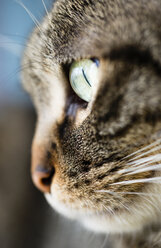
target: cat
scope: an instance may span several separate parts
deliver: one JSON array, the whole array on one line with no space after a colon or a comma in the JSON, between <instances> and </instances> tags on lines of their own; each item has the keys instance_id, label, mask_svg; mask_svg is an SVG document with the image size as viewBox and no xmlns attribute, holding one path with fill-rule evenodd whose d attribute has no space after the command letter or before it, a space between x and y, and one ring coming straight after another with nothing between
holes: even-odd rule
<instances>
[{"instance_id":1,"label":"cat","mask_svg":"<svg viewBox=\"0 0 161 248\"><path fill-rule=\"evenodd\" d=\"M32 146L32 166L31 171L34 184L43 192L50 205L61 214L79 221L87 228L99 233L110 233L113 237L114 247L161 247L161 188L160 184L161 176L161 72L161 0L68 0L57 0L51 10L33 32L27 44L22 63L23 68L22 79L23 86L31 96L37 112L37 124ZM120 233L123 238L119 238Z\"/></svg>"}]
</instances>

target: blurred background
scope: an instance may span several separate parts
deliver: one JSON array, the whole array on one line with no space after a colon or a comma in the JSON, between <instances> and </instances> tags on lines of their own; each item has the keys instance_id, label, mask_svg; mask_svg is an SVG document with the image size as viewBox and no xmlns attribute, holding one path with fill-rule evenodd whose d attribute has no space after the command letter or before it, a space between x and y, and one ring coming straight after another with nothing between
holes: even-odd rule
<instances>
[{"instance_id":1,"label":"blurred background","mask_svg":"<svg viewBox=\"0 0 161 248\"><path fill-rule=\"evenodd\" d=\"M21 247L25 248L29 247L40 248L97 248L103 248L108 246L106 236L96 235L85 230L77 223L73 223L60 216L51 209L46 202L42 194L37 191L31 182L30 173L30 152L31 142L34 131L36 116L29 98L21 87L20 81L21 63L21 57L28 37L34 26L32 19L21 5L17 1L11 0L0 0L0 170L0 247L5 248L17 248ZM45 13L45 9L41 0L21 0L27 9L40 21ZM53 0L45 0L46 8L50 9Z\"/></svg>"}]
</instances>

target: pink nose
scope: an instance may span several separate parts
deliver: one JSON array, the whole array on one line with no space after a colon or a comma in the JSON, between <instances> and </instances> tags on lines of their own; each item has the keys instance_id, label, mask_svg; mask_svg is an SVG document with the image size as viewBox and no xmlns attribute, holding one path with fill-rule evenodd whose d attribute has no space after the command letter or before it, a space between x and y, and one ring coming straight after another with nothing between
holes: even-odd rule
<instances>
[{"instance_id":1,"label":"pink nose","mask_svg":"<svg viewBox=\"0 0 161 248\"><path fill-rule=\"evenodd\" d=\"M49 193L50 191L51 184L53 176L55 171L53 167L44 168L46 167L42 165L37 165L34 169L34 171L32 171L32 178L33 182L38 189L44 193Z\"/></svg>"},{"instance_id":2,"label":"pink nose","mask_svg":"<svg viewBox=\"0 0 161 248\"><path fill-rule=\"evenodd\" d=\"M37 145L36 142L33 142L32 151L32 165L31 169L32 177L33 182L38 189L44 193L50 192L51 185L55 170L53 166L51 166L52 163L51 159L51 155L50 157L48 153L47 155L47 149L42 145Z\"/></svg>"}]
</instances>

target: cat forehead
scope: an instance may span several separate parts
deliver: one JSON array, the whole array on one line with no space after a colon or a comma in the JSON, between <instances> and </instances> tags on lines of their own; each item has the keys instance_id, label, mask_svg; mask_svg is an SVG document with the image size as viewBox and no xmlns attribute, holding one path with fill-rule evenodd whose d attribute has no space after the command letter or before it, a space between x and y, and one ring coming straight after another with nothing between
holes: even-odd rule
<instances>
[{"instance_id":1,"label":"cat forehead","mask_svg":"<svg viewBox=\"0 0 161 248\"><path fill-rule=\"evenodd\" d=\"M53 47L51 50L51 55L53 51L54 60L60 63L65 63L72 60L77 60L82 58L99 57L107 53L110 49L110 45L113 38L113 33L115 32L114 27L111 26L115 21L117 19L122 16L121 9L123 6L123 2L121 7L116 0L112 1L108 0L103 0L99 1L89 0L84 1L84 0L73 1L69 0L62 0L56 2L51 12L51 21L48 26L47 31L47 35L51 42ZM117 21L114 25L117 30Z\"/></svg>"},{"instance_id":2,"label":"cat forehead","mask_svg":"<svg viewBox=\"0 0 161 248\"><path fill-rule=\"evenodd\" d=\"M72 60L83 58L104 56L114 47L118 47L127 43L133 43L131 44L141 43L144 29L146 29L145 24L149 25L151 17L154 16L154 11L158 11L157 5L159 1L148 1L143 0L139 1L134 1L100 0L102 1L82 0L75 1L67 0L56 1L53 8L44 23L45 31L44 33L47 38L48 47L44 44L45 48L43 51L45 55L50 56L55 62L62 63L70 62Z\"/></svg>"},{"instance_id":3,"label":"cat forehead","mask_svg":"<svg viewBox=\"0 0 161 248\"><path fill-rule=\"evenodd\" d=\"M97 26L101 26L101 19L97 17L101 14L103 6L103 0L98 3L95 1L69 1L63 0L61 1L57 1L52 10L50 14L52 20L48 23L48 27L46 33L48 38L51 42L52 45L51 54L53 54L55 61L60 63L69 61L75 59L79 59L85 57L85 58L95 56L95 43L91 44L93 39L94 41L98 35L96 30Z\"/></svg>"}]
</instances>

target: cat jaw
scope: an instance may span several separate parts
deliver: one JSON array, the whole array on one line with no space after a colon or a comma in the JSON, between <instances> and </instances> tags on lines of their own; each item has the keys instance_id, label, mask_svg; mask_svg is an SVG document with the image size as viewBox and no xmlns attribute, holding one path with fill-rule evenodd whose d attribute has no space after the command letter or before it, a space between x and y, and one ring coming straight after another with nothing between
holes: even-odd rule
<instances>
[{"instance_id":1,"label":"cat jaw","mask_svg":"<svg viewBox=\"0 0 161 248\"><path fill-rule=\"evenodd\" d=\"M138 197L128 208L123 211L118 212L113 214L109 214L107 205L107 211L101 211L103 212L89 210L82 207L78 209L71 205L66 202L62 202L59 198L59 186L55 187L52 184L52 193L45 194L45 197L48 203L58 212L68 218L73 220L77 220L81 223L88 229L97 233L103 233L107 234L111 233L113 234L120 233L118 234L125 233L132 233L141 231L144 227L153 224L157 224L159 219L161 218L161 208L160 210L161 203L161 199L158 197L161 193L161 186L153 184L155 185L147 187L145 192L145 197ZM147 198L146 194L152 195ZM154 192L158 192L156 196Z\"/></svg>"}]
</instances>

